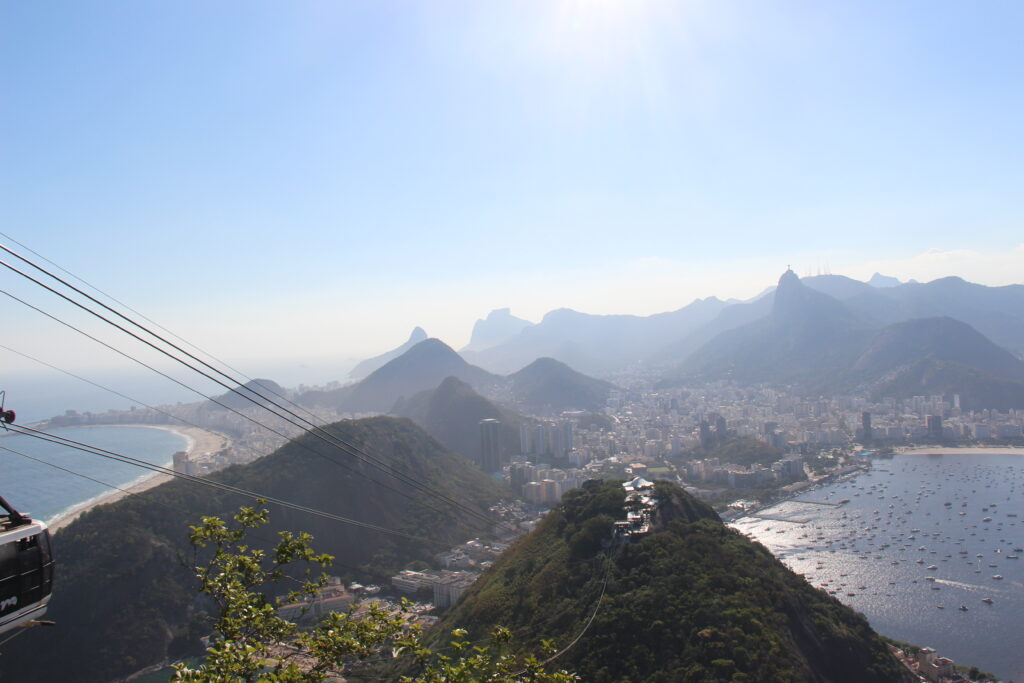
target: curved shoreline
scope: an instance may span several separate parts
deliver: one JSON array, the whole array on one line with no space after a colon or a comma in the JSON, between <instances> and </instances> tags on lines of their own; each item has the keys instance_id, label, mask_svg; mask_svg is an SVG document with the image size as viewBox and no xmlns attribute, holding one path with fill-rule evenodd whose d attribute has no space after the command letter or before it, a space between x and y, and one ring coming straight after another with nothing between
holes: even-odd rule
<instances>
[{"instance_id":1,"label":"curved shoreline","mask_svg":"<svg viewBox=\"0 0 1024 683\"><path fill-rule=\"evenodd\" d=\"M894 449L894 455L905 454L931 454L942 455L949 454L978 455L1003 454L1024 455L1024 447L1014 446L966 446L962 447L950 446L913 446L909 447L898 447Z\"/></svg>"},{"instance_id":2,"label":"curved shoreline","mask_svg":"<svg viewBox=\"0 0 1024 683\"><path fill-rule=\"evenodd\" d=\"M172 479L171 475L156 472L146 474L120 488L111 489L80 503L71 506L53 516L47 523L52 533L67 526L81 515L97 506L116 502L130 495L138 494ZM219 451L229 446L231 442L227 436L219 433L188 426L137 424L121 424L117 425L90 425L82 427L117 427L161 429L175 433L186 440L185 451L191 456ZM174 461L168 460L163 466L170 467Z\"/></svg>"}]
</instances>

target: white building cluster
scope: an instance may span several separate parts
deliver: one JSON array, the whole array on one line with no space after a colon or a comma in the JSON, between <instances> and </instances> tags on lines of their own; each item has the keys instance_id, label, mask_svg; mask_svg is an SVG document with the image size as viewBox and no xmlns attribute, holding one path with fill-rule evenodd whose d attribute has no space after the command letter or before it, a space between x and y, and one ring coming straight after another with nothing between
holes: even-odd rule
<instances>
[{"instance_id":1,"label":"white building cluster","mask_svg":"<svg viewBox=\"0 0 1024 683\"><path fill-rule=\"evenodd\" d=\"M769 467L754 465L748 468L729 464L721 464L718 458L711 458L693 461L686 464L686 470L689 480L696 482L724 486L731 488L755 488L779 481L806 479L801 456L789 455L773 463Z\"/></svg>"},{"instance_id":2,"label":"white building cluster","mask_svg":"<svg viewBox=\"0 0 1024 683\"><path fill-rule=\"evenodd\" d=\"M614 528L617 535L626 539L644 535L651 531L653 517L658 501L653 495L654 491L654 483L639 477L637 477L622 484L625 491L624 510L626 514L626 519L615 522Z\"/></svg>"},{"instance_id":3,"label":"white building cluster","mask_svg":"<svg viewBox=\"0 0 1024 683\"><path fill-rule=\"evenodd\" d=\"M480 573L464 570L452 570L443 569L421 571L403 570L391 578L391 585L397 592L409 595L414 595L422 591L433 591L433 603L436 607L443 608L455 603L466 589L473 584L478 577Z\"/></svg>"}]
</instances>

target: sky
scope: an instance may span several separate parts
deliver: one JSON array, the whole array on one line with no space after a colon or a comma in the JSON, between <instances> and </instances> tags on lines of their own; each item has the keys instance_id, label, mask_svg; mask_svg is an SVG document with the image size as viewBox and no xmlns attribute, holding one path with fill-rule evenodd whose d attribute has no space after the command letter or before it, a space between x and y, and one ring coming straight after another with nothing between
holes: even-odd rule
<instances>
[{"instance_id":1,"label":"sky","mask_svg":"<svg viewBox=\"0 0 1024 683\"><path fill-rule=\"evenodd\" d=\"M1017 2L775 2L599 0L347 2L59 2L0 5L0 230L209 351L253 374L335 378L345 364L402 343L416 324L457 348L467 343L474 320L501 306L535 322L551 309L644 314L677 309L698 297L749 298L773 284L789 264L800 275L830 272L866 280L874 272L924 281L953 274L991 286L1024 282L1024 40L1024 4ZM4 296L2 344L76 371L117 371L128 362ZM87 318L9 271L0 274L0 288L83 326ZM31 363L0 349L0 368L28 373Z\"/></svg>"}]
</instances>

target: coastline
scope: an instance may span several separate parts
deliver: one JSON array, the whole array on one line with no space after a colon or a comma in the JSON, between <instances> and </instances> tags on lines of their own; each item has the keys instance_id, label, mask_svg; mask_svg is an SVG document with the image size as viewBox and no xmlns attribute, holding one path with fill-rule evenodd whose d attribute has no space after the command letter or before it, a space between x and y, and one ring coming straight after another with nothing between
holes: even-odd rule
<instances>
[{"instance_id":1,"label":"coastline","mask_svg":"<svg viewBox=\"0 0 1024 683\"><path fill-rule=\"evenodd\" d=\"M1012 446L970 446L966 447L934 446L912 446L894 448L894 454L932 454L943 455L947 454L954 455L960 454L965 455L984 455L1000 453L1020 455L1024 455L1024 447Z\"/></svg>"},{"instance_id":2,"label":"coastline","mask_svg":"<svg viewBox=\"0 0 1024 683\"><path fill-rule=\"evenodd\" d=\"M172 479L171 475L154 472L144 475L120 489L112 489L90 499L72 506L54 516L47 523L52 533L64 528L84 513L100 505L112 503L155 487ZM189 426L132 424L120 425L95 425L103 427L119 427L160 429L172 432L186 439L185 451L191 456L202 455L215 452L230 446L231 440L223 434ZM163 465L169 468L173 462L169 460Z\"/></svg>"}]
</instances>

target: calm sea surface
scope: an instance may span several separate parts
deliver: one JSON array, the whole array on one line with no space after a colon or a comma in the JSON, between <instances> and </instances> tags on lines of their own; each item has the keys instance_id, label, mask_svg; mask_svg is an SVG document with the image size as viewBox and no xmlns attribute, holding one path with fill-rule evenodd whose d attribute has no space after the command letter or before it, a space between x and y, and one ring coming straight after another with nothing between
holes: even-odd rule
<instances>
[{"instance_id":1,"label":"calm sea surface","mask_svg":"<svg viewBox=\"0 0 1024 683\"><path fill-rule=\"evenodd\" d=\"M72 507L80 505L112 490L104 485L51 467L0 448L0 493L19 511L47 521ZM56 429L54 434L159 465L171 464L173 452L186 449L187 441L183 436L162 429L132 427L100 427ZM125 488L149 474L146 470L21 435L9 434L0 437L0 447L12 449L118 487Z\"/></svg>"},{"instance_id":2,"label":"calm sea surface","mask_svg":"<svg viewBox=\"0 0 1024 683\"><path fill-rule=\"evenodd\" d=\"M916 454L875 461L873 471L811 492L758 513L773 519L741 518L733 526L761 542L790 567L864 615L879 633L907 642L935 648L942 655L1016 681L1024 680L1024 454L932 455Z\"/></svg>"}]
</instances>

